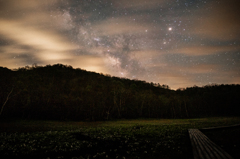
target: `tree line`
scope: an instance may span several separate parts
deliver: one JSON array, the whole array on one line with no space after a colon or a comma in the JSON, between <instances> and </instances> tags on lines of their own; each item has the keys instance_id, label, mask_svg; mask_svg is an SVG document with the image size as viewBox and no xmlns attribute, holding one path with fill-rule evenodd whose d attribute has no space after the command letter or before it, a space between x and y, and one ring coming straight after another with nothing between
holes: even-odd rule
<instances>
[{"instance_id":1,"label":"tree line","mask_svg":"<svg viewBox=\"0 0 240 159\"><path fill-rule=\"evenodd\" d=\"M6 68L0 67L0 95L1 119L32 119L55 120L71 120L92 121L103 120L145 118L188 118L218 116L240 116L240 85L219 85L215 84L202 87L195 86L183 89L179 89L175 91L170 89L167 85L163 85L137 80L133 80L105 75L100 73L90 72L79 68L74 69L70 66L59 64L54 65L40 66L34 65L31 67L28 66L14 70Z\"/></svg>"}]
</instances>

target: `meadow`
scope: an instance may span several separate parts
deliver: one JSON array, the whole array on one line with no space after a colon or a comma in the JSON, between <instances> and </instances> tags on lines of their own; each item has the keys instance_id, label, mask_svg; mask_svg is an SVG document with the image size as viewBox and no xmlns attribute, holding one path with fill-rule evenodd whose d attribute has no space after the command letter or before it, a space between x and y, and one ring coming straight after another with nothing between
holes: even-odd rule
<instances>
[{"instance_id":1,"label":"meadow","mask_svg":"<svg viewBox=\"0 0 240 159\"><path fill-rule=\"evenodd\" d=\"M185 158L183 159L193 158L191 146L187 130L190 128L195 128L199 129L207 127L211 127L231 125L240 123L240 117L216 117L214 118L182 119L146 119L124 120L109 121L87 122L61 121L39 121L30 120L8 121L4 120L0 121L0 158L52 158L72 158L76 159L99 158L134 158ZM240 150L239 139L238 135L240 131L237 127L236 129L204 132L216 142L220 143L222 147L235 147L234 151L228 152L235 157ZM236 139L226 143L217 140L223 138L227 139L226 140L232 136L238 137L237 141Z\"/></svg>"}]
</instances>

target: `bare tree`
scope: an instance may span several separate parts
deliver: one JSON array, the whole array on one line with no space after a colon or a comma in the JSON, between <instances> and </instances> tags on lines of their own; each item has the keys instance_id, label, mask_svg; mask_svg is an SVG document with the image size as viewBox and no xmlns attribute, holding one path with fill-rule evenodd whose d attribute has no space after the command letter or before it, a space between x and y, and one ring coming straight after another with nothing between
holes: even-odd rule
<instances>
[{"instance_id":1,"label":"bare tree","mask_svg":"<svg viewBox=\"0 0 240 159\"><path fill-rule=\"evenodd\" d=\"M5 101L2 106L0 113L0 117L3 111L4 107L9 99L11 94L13 91L13 86L7 97Z\"/></svg>"}]
</instances>

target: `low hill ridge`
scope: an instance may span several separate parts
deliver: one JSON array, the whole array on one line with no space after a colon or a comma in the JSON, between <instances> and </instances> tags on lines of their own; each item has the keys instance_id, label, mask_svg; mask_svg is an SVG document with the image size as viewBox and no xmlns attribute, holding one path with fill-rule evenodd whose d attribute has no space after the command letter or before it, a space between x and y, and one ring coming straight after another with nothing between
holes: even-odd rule
<instances>
[{"instance_id":1,"label":"low hill ridge","mask_svg":"<svg viewBox=\"0 0 240 159\"><path fill-rule=\"evenodd\" d=\"M7 68L0 67L0 104L2 111L0 118L5 119L42 119L65 120L105 120L125 118L187 118L213 116L240 116L240 107L240 85L210 85L202 87L195 86L190 88L180 89L176 91L172 90L166 85L156 84L138 80L132 80L124 78L114 77L84 70L78 68L74 69L70 66L59 64L54 65L25 67L14 70L14 71Z\"/></svg>"}]
</instances>

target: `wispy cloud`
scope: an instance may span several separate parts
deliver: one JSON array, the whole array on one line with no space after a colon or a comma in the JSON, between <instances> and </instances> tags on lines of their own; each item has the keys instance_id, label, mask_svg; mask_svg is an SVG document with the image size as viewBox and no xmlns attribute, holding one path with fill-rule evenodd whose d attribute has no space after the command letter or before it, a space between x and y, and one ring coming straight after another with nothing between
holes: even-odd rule
<instances>
[{"instance_id":1,"label":"wispy cloud","mask_svg":"<svg viewBox=\"0 0 240 159\"><path fill-rule=\"evenodd\" d=\"M223 41L230 40L239 40L240 30L239 32L240 24L240 20L237 15L240 15L240 11L238 5L237 6L238 2L237 0L232 0L226 1L222 0L217 3L213 1L209 2L206 7L199 10L198 13L199 11L198 17L195 17L194 28L193 26L191 34L196 34L201 37L204 38L210 38L210 39Z\"/></svg>"},{"instance_id":2,"label":"wispy cloud","mask_svg":"<svg viewBox=\"0 0 240 159\"><path fill-rule=\"evenodd\" d=\"M192 45L189 45L182 48L181 47L176 49L171 50L171 53L180 54L182 54L190 56L202 56L206 55L219 54L229 52L235 52L240 50L240 46L236 45L235 46L231 45L225 45L227 46L221 45L217 45L219 46L213 45L200 45L202 44L196 46Z\"/></svg>"},{"instance_id":3,"label":"wispy cloud","mask_svg":"<svg viewBox=\"0 0 240 159\"><path fill-rule=\"evenodd\" d=\"M127 0L117 1L113 0L91 1L76 1L68 0L64 1L52 0L46 1L30 0L21 0L17 1L11 0L6 1L0 1L0 65L11 68L19 67L36 63L41 65L61 63L83 68L92 71L107 73L116 76L139 79L169 85L173 88L207 84L210 82L235 82L239 81L239 58L240 42L239 35L240 21L237 15L240 15L236 0L224 1L192 1L160 0L153 0L149 1L141 0Z\"/></svg>"}]
</instances>

